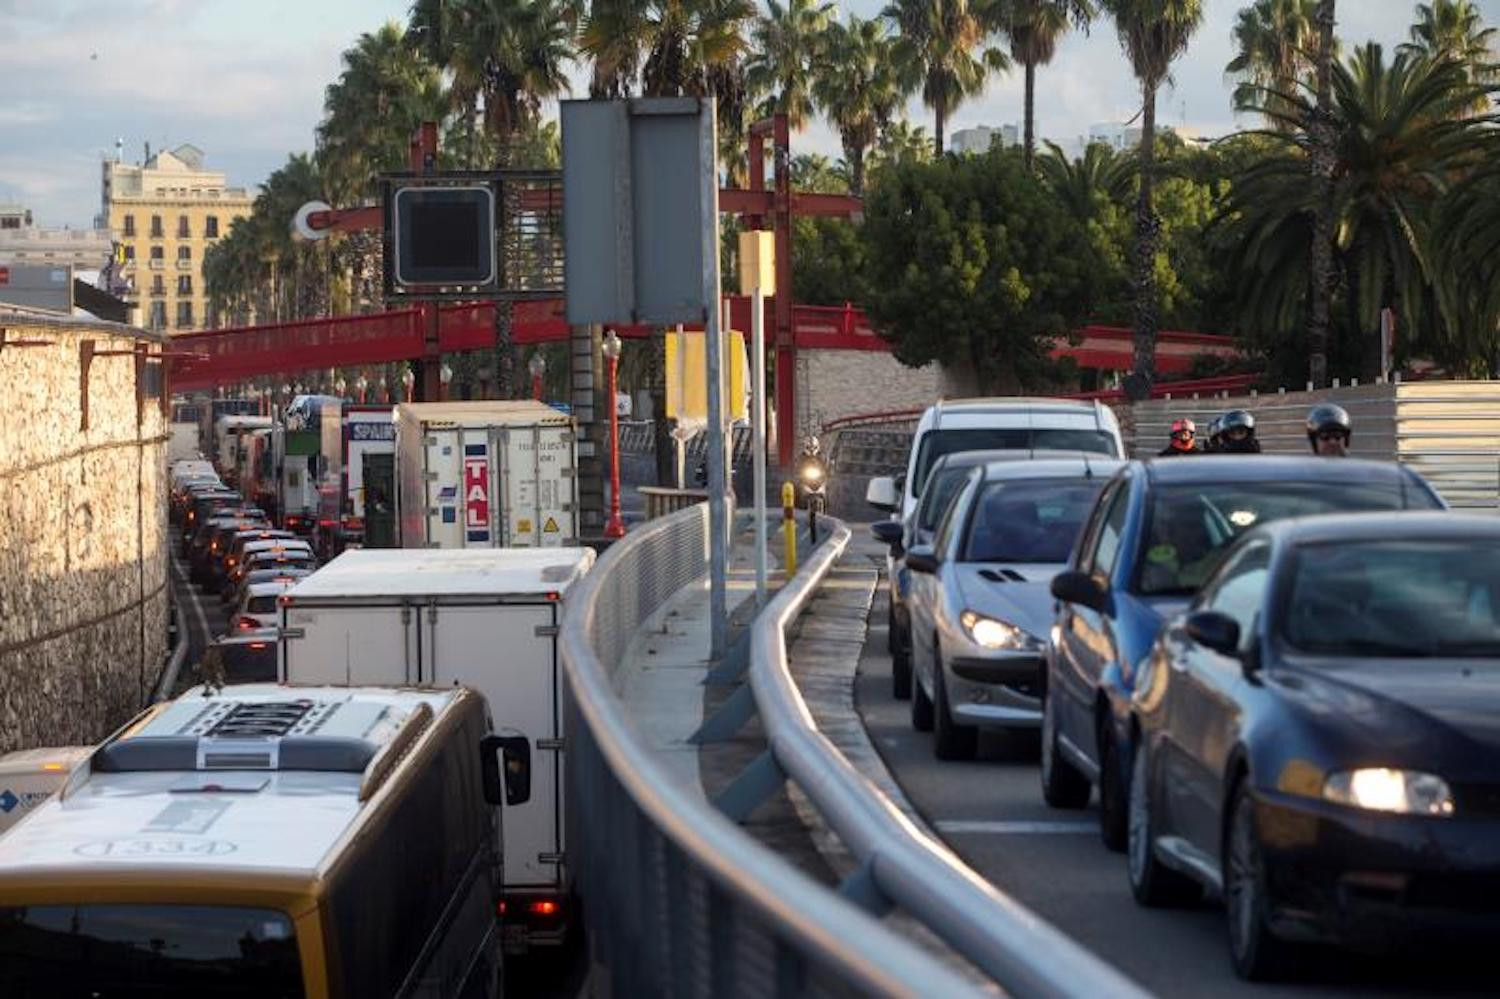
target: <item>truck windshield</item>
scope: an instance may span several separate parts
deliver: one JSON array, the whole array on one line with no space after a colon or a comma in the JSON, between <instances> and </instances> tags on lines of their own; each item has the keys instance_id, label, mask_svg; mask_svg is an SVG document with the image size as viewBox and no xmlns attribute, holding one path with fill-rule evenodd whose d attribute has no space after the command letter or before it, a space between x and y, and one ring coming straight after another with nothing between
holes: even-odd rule
<instances>
[{"instance_id":1,"label":"truck windshield","mask_svg":"<svg viewBox=\"0 0 1500 999\"><path fill-rule=\"evenodd\" d=\"M1033 427L988 428L979 427L932 431L922 436L912 488L913 496L920 496L926 480L937 459L945 454L984 450L1033 450L1082 451L1120 458L1113 435L1103 430Z\"/></svg>"},{"instance_id":2,"label":"truck windshield","mask_svg":"<svg viewBox=\"0 0 1500 999\"><path fill-rule=\"evenodd\" d=\"M263 997L267 999L295 999L304 995L299 956L292 922L282 913L267 909L173 905L41 905L0 907L0 961L9 999L143 999L147 997Z\"/></svg>"}]
</instances>

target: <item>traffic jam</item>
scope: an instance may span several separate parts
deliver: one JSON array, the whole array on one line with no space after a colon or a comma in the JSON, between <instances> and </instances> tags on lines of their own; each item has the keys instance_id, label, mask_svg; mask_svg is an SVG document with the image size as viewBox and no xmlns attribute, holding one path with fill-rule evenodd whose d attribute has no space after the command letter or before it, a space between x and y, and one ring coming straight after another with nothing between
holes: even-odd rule
<instances>
[{"instance_id":1,"label":"traffic jam","mask_svg":"<svg viewBox=\"0 0 1500 999\"><path fill-rule=\"evenodd\" d=\"M892 696L910 703L910 728L928 738L938 761L973 761L982 732L1011 733L1006 752L1036 759L1040 797L1055 814L1094 807L1103 848L1123 855L1119 874L1137 904L1150 909L1221 903L1232 970L1247 981L1295 979L1311 958L1374 952L1419 941L1481 942L1493 938L1500 832L1500 521L1456 512L1410 467L1347 456L1356 429L1340 406L1319 403L1305 417L1306 455L1262 454L1253 413L1237 409L1214 419L1201 438L1194 420L1177 419L1160 455L1129 461L1115 415L1099 403L1019 399L955 401L930 407L918 423L903 475L871 479L865 499L887 515L871 529L886 551Z\"/></svg>"}]
</instances>

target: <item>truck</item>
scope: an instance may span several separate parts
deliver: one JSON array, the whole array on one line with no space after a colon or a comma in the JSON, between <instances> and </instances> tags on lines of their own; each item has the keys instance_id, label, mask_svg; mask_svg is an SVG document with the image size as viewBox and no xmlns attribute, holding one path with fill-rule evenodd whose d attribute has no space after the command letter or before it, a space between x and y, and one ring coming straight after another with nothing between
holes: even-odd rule
<instances>
[{"instance_id":1,"label":"truck","mask_svg":"<svg viewBox=\"0 0 1500 999\"><path fill-rule=\"evenodd\" d=\"M201 406L196 403L174 399L171 405L171 417L167 450L169 466L173 462L193 459L200 456L200 444Z\"/></svg>"},{"instance_id":2,"label":"truck","mask_svg":"<svg viewBox=\"0 0 1500 999\"><path fill-rule=\"evenodd\" d=\"M221 475L230 486L238 487L238 474L243 436L258 429L271 427L274 421L269 417L246 415L226 415L218 417L215 426L212 455Z\"/></svg>"},{"instance_id":3,"label":"truck","mask_svg":"<svg viewBox=\"0 0 1500 999\"><path fill-rule=\"evenodd\" d=\"M517 730L531 739L533 793L530 802L508 811L504 828L506 945L511 953L563 943L574 914L563 821L563 710L558 631L567 590L592 567L595 555L591 548L561 548L444 550L350 549L281 595L278 611L280 680L291 685L450 687L463 685L481 693L487 702L492 731Z\"/></svg>"},{"instance_id":4,"label":"truck","mask_svg":"<svg viewBox=\"0 0 1500 999\"><path fill-rule=\"evenodd\" d=\"M273 436L273 454L279 471L278 508L281 526L315 540L317 549L326 555L331 549L331 543L338 524L343 450L342 400L333 396L300 395L293 398L285 412L279 441Z\"/></svg>"},{"instance_id":5,"label":"truck","mask_svg":"<svg viewBox=\"0 0 1500 999\"><path fill-rule=\"evenodd\" d=\"M343 484L339 548L354 546L376 548L396 548L395 511L395 428L393 407L389 405L352 405L345 408L343 435Z\"/></svg>"},{"instance_id":6,"label":"truck","mask_svg":"<svg viewBox=\"0 0 1500 999\"><path fill-rule=\"evenodd\" d=\"M543 403L532 401L479 401L440 403L404 403L396 406L396 441L397 513L401 548L489 548L566 547L578 544L576 437L571 417Z\"/></svg>"}]
</instances>

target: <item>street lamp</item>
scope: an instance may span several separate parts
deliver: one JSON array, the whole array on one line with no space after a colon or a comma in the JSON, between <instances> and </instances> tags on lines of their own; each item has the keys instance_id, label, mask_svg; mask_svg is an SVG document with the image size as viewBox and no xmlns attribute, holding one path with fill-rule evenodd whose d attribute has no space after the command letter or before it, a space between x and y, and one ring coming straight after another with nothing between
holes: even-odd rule
<instances>
[{"instance_id":1,"label":"street lamp","mask_svg":"<svg viewBox=\"0 0 1500 999\"><path fill-rule=\"evenodd\" d=\"M341 400L345 397L346 390L348 386L345 378L341 375L334 381L334 391Z\"/></svg>"},{"instance_id":2,"label":"street lamp","mask_svg":"<svg viewBox=\"0 0 1500 999\"><path fill-rule=\"evenodd\" d=\"M406 367L401 374L400 378L404 391L405 397L405 401L409 403L413 402L413 393L415 381L415 377L410 367Z\"/></svg>"},{"instance_id":3,"label":"street lamp","mask_svg":"<svg viewBox=\"0 0 1500 999\"><path fill-rule=\"evenodd\" d=\"M604 528L604 537L615 539L623 537L625 532L620 505L620 467L617 386L618 364L622 348L621 340L613 329L603 338L602 352L608 363L608 403L610 426L611 483L610 516Z\"/></svg>"},{"instance_id":4,"label":"street lamp","mask_svg":"<svg viewBox=\"0 0 1500 999\"><path fill-rule=\"evenodd\" d=\"M543 390L543 377L547 367L545 359L539 350L532 354L528 362L528 369L532 379L532 391L534 400L541 401Z\"/></svg>"},{"instance_id":5,"label":"street lamp","mask_svg":"<svg viewBox=\"0 0 1500 999\"><path fill-rule=\"evenodd\" d=\"M355 381L355 386L358 396L358 400L360 404L366 403L366 395L369 385L368 379L362 372Z\"/></svg>"},{"instance_id":6,"label":"street lamp","mask_svg":"<svg viewBox=\"0 0 1500 999\"><path fill-rule=\"evenodd\" d=\"M388 403L391 401L389 388L386 377L383 374L379 379L377 385L377 394L383 402Z\"/></svg>"},{"instance_id":7,"label":"street lamp","mask_svg":"<svg viewBox=\"0 0 1500 999\"><path fill-rule=\"evenodd\" d=\"M441 389L440 398L445 401L449 398L449 387L454 375L453 369L445 362L441 366L439 372L439 378Z\"/></svg>"}]
</instances>

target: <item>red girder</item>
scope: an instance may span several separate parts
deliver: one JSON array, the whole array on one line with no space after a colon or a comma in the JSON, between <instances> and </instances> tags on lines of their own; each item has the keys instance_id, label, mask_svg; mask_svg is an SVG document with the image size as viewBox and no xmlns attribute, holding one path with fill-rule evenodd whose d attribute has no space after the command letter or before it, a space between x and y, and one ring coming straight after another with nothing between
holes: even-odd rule
<instances>
[{"instance_id":1,"label":"red girder","mask_svg":"<svg viewBox=\"0 0 1500 999\"><path fill-rule=\"evenodd\" d=\"M178 334L172 337L171 384L178 390L198 389L268 375L420 359L425 356L423 306L367 315L305 320L279 324ZM891 346L874 332L862 311L855 307L792 306L794 342L799 349L889 351ZM443 305L439 309L438 343L442 353L487 349L495 344L493 303ZM1053 356L1071 356L1083 367L1128 370L1133 340L1129 329L1092 325L1077 331L1078 345L1059 344ZM520 346L565 340L569 334L561 300L515 302L512 317L513 339ZM1162 332L1158 340L1158 369L1164 374L1185 374L1200 353L1231 357L1237 352L1230 338L1179 332ZM730 299L732 326L744 332L750 328L750 300L739 295ZM642 338L651 335L647 326L616 326L622 338Z\"/></svg>"}]
</instances>

